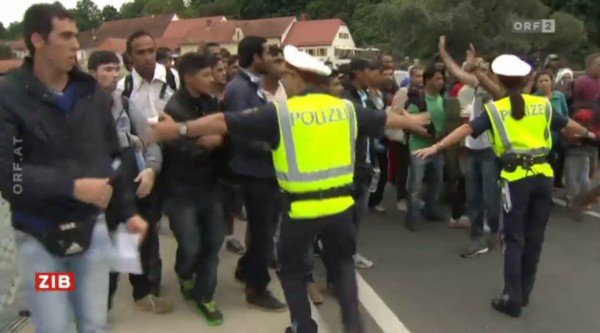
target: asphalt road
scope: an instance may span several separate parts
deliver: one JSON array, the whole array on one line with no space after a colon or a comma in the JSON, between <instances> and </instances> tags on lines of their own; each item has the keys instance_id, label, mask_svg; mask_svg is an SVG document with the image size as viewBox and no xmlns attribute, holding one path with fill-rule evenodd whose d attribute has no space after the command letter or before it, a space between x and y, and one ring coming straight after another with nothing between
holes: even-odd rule
<instances>
[{"instance_id":1,"label":"asphalt road","mask_svg":"<svg viewBox=\"0 0 600 333\"><path fill-rule=\"evenodd\" d=\"M502 274L502 257L499 249L476 258L466 259L460 258L459 253L467 245L468 235L466 230L451 229L440 223L430 223L418 233L411 232L404 228L403 214L396 210L391 195L387 195L384 204L389 210L385 215L370 214L368 221L361 228L359 251L376 262L374 268L359 272L409 330L416 333L459 332L506 332L519 333L600 332L600 219L588 217L581 223L576 223L569 219L565 209L558 206L553 208L547 231L535 287L530 304L519 319L513 319L497 313L490 306L491 299L499 295L503 287Z\"/></svg>"},{"instance_id":2,"label":"asphalt road","mask_svg":"<svg viewBox=\"0 0 600 333\"><path fill-rule=\"evenodd\" d=\"M370 214L360 230L359 252L375 261L375 267L358 272L375 292L374 297L390 310L389 315L397 317L407 329L385 331L380 329L383 310L361 306L367 333L460 333L464 332L485 333L564 333L600 333L600 219L588 217L581 223L571 222L563 208L555 207L549 225L538 274L538 281L529 306L520 319L513 319L497 313L490 308L490 300L499 294L502 288L502 258L499 250L471 259L461 259L458 254L468 242L467 230L450 229L442 223L428 223L419 234L404 229L403 213L397 211L392 197L394 190L387 191L384 205L390 210L384 215ZM222 250L219 272L219 284L216 297L225 315L225 324L220 327L207 327L190 302L184 302L179 294L173 268L176 243L166 226L162 228L161 251L163 257L164 295L175 303L175 312L167 315L155 315L142 313L135 309L131 300L131 288L126 278L121 280L114 309L109 316L113 332L163 333L175 329L179 332L280 333L289 325L289 313L273 314L247 308L243 299L242 287L232 279L237 256ZM342 332L339 308L332 297L326 294L326 302L318 308L320 333ZM315 274L318 285L325 288L323 269L318 259ZM281 298L282 292L277 279L274 274L271 289ZM238 239L242 239L245 223L237 223ZM29 333L35 331L30 323L22 332Z\"/></svg>"}]
</instances>

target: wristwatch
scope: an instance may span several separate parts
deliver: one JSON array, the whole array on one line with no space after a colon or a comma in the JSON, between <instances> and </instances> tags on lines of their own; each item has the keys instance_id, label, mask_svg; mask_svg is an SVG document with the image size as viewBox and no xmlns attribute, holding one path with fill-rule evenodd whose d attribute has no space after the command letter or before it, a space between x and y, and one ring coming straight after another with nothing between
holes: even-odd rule
<instances>
[{"instance_id":1,"label":"wristwatch","mask_svg":"<svg viewBox=\"0 0 600 333\"><path fill-rule=\"evenodd\" d=\"M187 136L188 128L187 124L185 123L179 123L178 126L178 133L180 137L185 137Z\"/></svg>"}]
</instances>

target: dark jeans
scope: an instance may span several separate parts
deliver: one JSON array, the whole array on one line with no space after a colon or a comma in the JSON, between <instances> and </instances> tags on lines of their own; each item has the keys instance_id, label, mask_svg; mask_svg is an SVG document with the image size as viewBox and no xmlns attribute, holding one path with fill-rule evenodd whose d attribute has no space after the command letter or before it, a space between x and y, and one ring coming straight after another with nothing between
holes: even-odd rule
<instances>
[{"instance_id":1,"label":"dark jeans","mask_svg":"<svg viewBox=\"0 0 600 333\"><path fill-rule=\"evenodd\" d=\"M448 187L448 200L451 206L451 214L453 219L458 219L466 212L466 199L465 178L461 169L461 160L463 157L462 153L464 152L462 147L451 147L444 151L444 159L446 175L447 179L446 180Z\"/></svg>"},{"instance_id":2,"label":"dark jeans","mask_svg":"<svg viewBox=\"0 0 600 333\"><path fill-rule=\"evenodd\" d=\"M397 200L408 199L407 186L407 182L410 163L410 152L407 144L397 143L398 150L397 151L397 163L395 175L395 182L397 190Z\"/></svg>"},{"instance_id":3,"label":"dark jeans","mask_svg":"<svg viewBox=\"0 0 600 333\"><path fill-rule=\"evenodd\" d=\"M369 183L366 179L362 181L356 181L355 185L355 191L354 196L355 204L353 207L353 223L357 234L360 229L360 225L366 215L368 209L369 187Z\"/></svg>"},{"instance_id":4,"label":"dark jeans","mask_svg":"<svg viewBox=\"0 0 600 333\"><path fill-rule=\"evenodd\" d=\"M510 300L520 303L524 296L528 297L533 289L538 264L542 248L546 226L550 215L552 200L552 191L553 179L539 175L530 177L509 183L509 187L512 209L504 214L503 236L504 250L504 274L505 286L504 293L508 295Z\"/></svg>"},{"instance_id":5,"label":"dark jeans","mask_svg":"<svg viewBox=\"0 0 600 333\"><path fill-rule=\"evenodd\" d=\"M501 205L500 200L500 187L499 183L500 171L500 163L498 159L491 148L483 150L468 150L467 155L466 189L467 195L468 216L471 222L471 240L479 240L485 235L484 228L484 218L487 218L487 222L492 233L498 232Z\"/></svg>"},{"instance_id":6,"label":"dark jeans","mask_svg":"<svg viewBox=\"0 0 600 333\"><path fill-rule=\"evenodd\" d=\"M238 262L238 266L246 280L247 286L255 290L264 291L270 282L270 277L268 269L270 262L273 257L274 249L273 237L281 214L281 194L279 186L275 180L271 180L252 178L245 178L243 189L244 199L248 221L249 242L246 253L242 256Z\"/></svg>"},{"instance_id":7,"label":"dark jeans","mask_svg":"<svg viewBox=\"0 0 600 333\"><path fill-rule=\"evenodd\" d=\"M557 144L557 145L553 146L551 151L548 157L549 162L553 169L555 178L554 179L554 186L563 185L563 175L565 160L565 148Z\"/></svg>"},{"instance_id":8,"label":"dark jeans","mask_svg":"<svg viewBox=\"0 0 600 333\"><path fill-rule=\"evenodd\" d=\"M193 299L198 302L212 301L217 284L217 269L219 261L218 254L223 242L225 234L224 210L220 199L191 194L177 196L169 199L166 204L166 213L169 218L169 224L178 243L176 256L175 271L180 279L189 280L194 280Z\"/></svg>"},{"instance_id":9,"label":"dark jeans","mask_svg":"<svg viewBox=\"0 0 600 333\"><path fill-rule=\"evenodd\" d=\"M358 299L357 286L353 258L356 249L355 232L352 222L353 208L342 213L322 218L298 220L291 220L286 214L280 226L280 236L277 242L277 250L280 267L278 272L290 311L292 324L296 328L295 333L317 333L317 326L311 317L311 310L306 290L306 273L312 270L312 260L307 260L306 254L316 235L321 235L324 248L324 254L332 264L330 268L332 279L338 291L338 299L341 309L345 332L363 332L361 316L358 310Z\"/></svg>"},{"instance_id":10,"label":"dark jeans","mask_svg":"<svg viewBox=\"0 0 600 333\"><path fill-rule=\"evenodd\" d=\"M443 173L444 159L442 154L436 154L425 159L421 159L415 156L411 156L411 163L409 175L409 187L408 192L409 196L406 222L417 221L421 219L420 201L421 199L420 195L424 181L427 181L427 192L423 212L427 215L440 215L441 211L439 202L441 189L443 185Z\"/></svg>"},{"instance_id":11,"label":"dark jeans","mask_svg":"<svg viewBox=\"0 0 600 333\"><path fill-rule=\"evenodd\" d=\"M142 200L137 200L137 205L139 213L148 223L148 228L147 233L140 247L140 255L143 272L143 274L129 274L129 280L132 286L133 292L133 299L136 301L150 294L158 296L160 293L160 288L162 273L162 262L160 258L160 253L158 229L158 225L161 216L156 209L156 205L159 205L157 197L153 194ZM109 282L109 298L112 298L116 292L118 281L118 273L111 272Z\"/></svg>"},{"instance_id":12,"label":"dark jeans","mask_svg":"<svg viewBox=\"0 0 600 333\"><path fill-rule=\"evenodd\" d=\"M386 184L388 179L388 167L389 165L388 160L388 156L386 152L377 154L378 162L380 170L380 177L378 182L377 187L375 192L370 194L369 198L368 207L372 208L380 204L382 201Z\"/></svg>"}]
</instances>

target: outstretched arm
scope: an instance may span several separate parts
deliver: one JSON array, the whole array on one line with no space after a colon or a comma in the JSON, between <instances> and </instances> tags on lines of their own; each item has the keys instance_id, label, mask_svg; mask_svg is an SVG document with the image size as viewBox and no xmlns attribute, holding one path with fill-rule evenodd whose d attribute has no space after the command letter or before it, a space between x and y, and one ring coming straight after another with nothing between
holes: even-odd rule
<instances>
[{"instance_id":1,"label":"outstretched arm","mask_svg":"<svg viewBox=\"0 0 600 333\"><path fill-rule=\"evenodd\" d=\"M456 129L437 143L430 147L418 150L412 154L423 159L435 154L441 151L446 148L456 144L460 142L465 138L473 133L473 130L470 124L464 124Z\"/></svg>"},{"instance_id":2,"label":"outstretched arm","mask_svg":"<svg viewBox=\"0 0 600 333\"><path fill-rule=\"evenodd\" d=\"M208 135L225 135L228 131L224 113L217 113L186 122L187 128L187 132L186 137L198 137ZM179 130L180 123L176 123L170 116L164 113L160 113L161 121L155 124L151 124L154 141L168 141L176 139L180 137Z\"/></svg>"}]
</instances>

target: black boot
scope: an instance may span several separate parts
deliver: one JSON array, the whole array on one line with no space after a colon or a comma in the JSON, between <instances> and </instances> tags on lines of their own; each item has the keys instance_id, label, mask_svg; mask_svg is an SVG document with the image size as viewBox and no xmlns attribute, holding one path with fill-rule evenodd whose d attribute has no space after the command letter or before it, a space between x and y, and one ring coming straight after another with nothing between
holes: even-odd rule
<instances>
[{"instance_id":1,"label":"black boot","mask_svg":"<svg viewBox=\"0 0 600 333\"><path fill-rule=\"evenodd\" d=\"M524 293L521 304L523 308L524 307L527 307L529 303L529 295L525 295Z\"/></svg>"},{"instance_id":2,"label":"black boot","mask_svg":"<svg viewBox=\"0 0 600 333\"><path fill-rule=\"evenodd\" d=\"M491 304L494 309L499 312L503 313L507 315L515 318L520 317L522 312L521 305L517 302L511 300L504 297L500 297L492 300Z\"/></svg>"}]
</instances>

